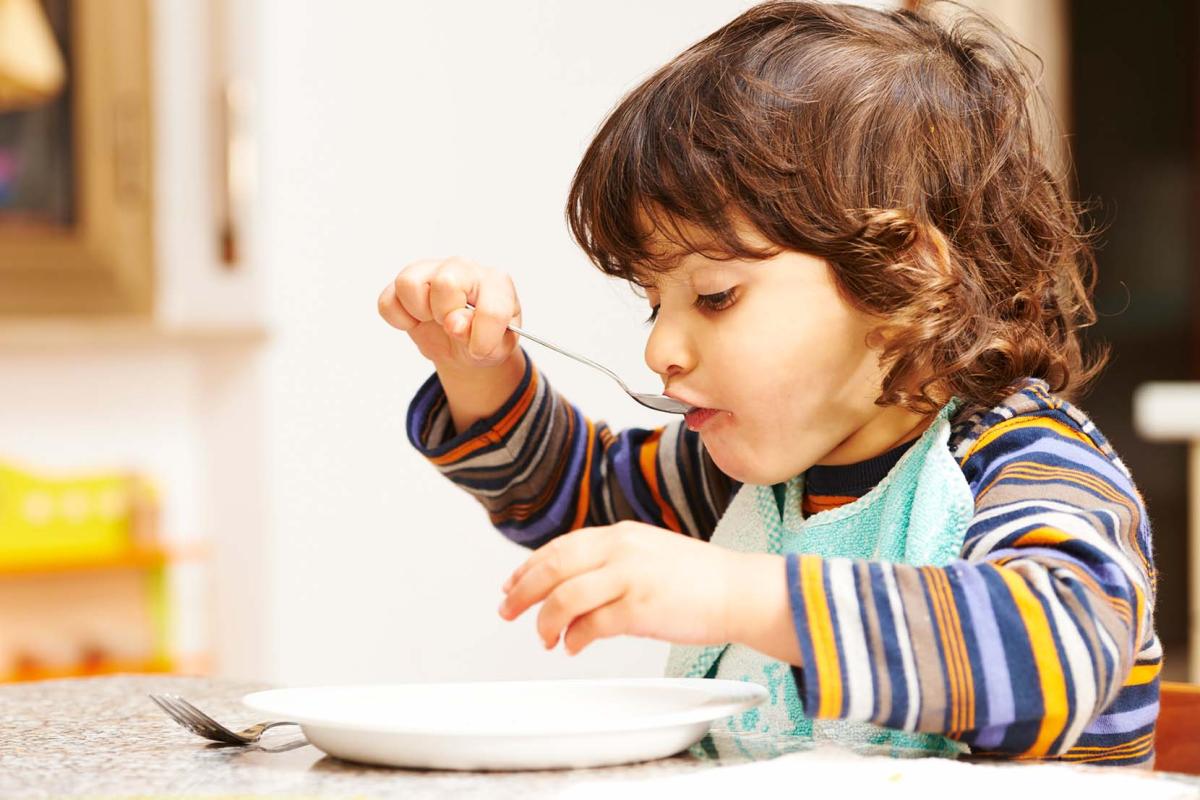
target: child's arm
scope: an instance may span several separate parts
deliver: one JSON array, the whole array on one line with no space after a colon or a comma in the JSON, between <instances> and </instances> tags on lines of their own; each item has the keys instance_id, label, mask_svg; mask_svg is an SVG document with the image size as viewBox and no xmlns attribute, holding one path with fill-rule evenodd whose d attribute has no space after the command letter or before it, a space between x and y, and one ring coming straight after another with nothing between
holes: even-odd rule
<instances>
[{"instance_id":1,"label":"child's arm","mask_svg":"<svg viewBox=\"0 0 1200 800\"><path fill-rule=\"evenodd\" d=\"M614 434L605 423L591 420L554 391L526 353L524 373L515 390L491 413L460 432L453 423L441 378L434 374L419 390L409 406L407 425L410 442L452 481L475 497L486 508L493 524L511 540L535 549L554 537L579 528L633 519L707 540L735 488L732 480L718 470L702 447L698 435L678 422L656 429L628 429Z\"/></svg>"},{"instance_id":2,"label":"child's arm","mask_svg":"<svg viewBox=\"0 0 1200 800\"><path fill-rule=\"evenodd\" d=\"M974 749L1035 757L1064 754L1103 710L1097 729L1113 735L1089 737L1088 750L1071 756L1137 760L1151 749L1161 651L1152 627L1154 584L1149 525L1141 498L1126 472L1060 415L1026 415L984 432L962 464L976 496L976 515L966 535L961 560L939 568L792 555L786 560L792 611L804 667L794 670L807 713L815 717L857 719L895 728L941 733L967 742Z\"/></svg>"}]
</instances>

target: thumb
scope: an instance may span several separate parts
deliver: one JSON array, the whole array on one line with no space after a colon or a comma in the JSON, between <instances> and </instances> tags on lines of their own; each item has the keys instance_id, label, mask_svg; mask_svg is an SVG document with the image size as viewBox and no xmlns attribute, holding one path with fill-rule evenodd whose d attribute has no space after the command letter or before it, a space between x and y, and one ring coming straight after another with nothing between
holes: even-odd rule
<instances>
[{"instance_id":1,"label":"thumb","mask_svg":"<svg viewBox=\"0 0 1200 800\"><path fill-rule=\"evenodd\" d=\"M454 311L448 314L445 319L445 328L448 334L452 336L459 337L465 336L469 331L471 322L473 318L473 310L465 308L463 309Z\"/></svg>"}]
</instances>

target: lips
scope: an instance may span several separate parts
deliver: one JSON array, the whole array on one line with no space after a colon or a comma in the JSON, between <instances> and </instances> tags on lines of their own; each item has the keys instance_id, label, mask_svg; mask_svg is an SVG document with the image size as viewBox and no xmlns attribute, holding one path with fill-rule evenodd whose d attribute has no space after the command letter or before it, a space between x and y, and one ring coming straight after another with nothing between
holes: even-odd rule
<instances>
[{"instance_id":1,"label":"lips","mask_svg":"<svg viewBox=\"0 0 1200 800\"><path fill-rule=\"evenodd\" d=\"M685 415L685 422L690 430L699 431L705 424L720 412L720 410L705 406L696 399L691 397L687 393L665 390L664 395L687 405L691 408Z\"/></svg>"},{"instance_id":2,"label":"lips","mask_svg":"<svg viewBox=\"0 0 1200 800\"><path fill-rule=\"evenodd\" d=\"M694 431L698 431L713 417L719 413L716 409L703 408L693 408L685 414L685 422L690 430Z\"/></svg>"}]
</instances>

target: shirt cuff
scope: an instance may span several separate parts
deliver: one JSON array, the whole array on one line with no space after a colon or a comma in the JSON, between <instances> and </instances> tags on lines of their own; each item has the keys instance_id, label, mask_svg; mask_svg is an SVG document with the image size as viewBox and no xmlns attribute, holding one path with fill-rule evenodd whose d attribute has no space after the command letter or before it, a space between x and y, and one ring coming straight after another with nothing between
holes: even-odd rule
<instances>
[{"instance_id":1,"label":"shirt cuff","mask_svg":"<svg viewBox=\"0 0 1200 800\"><path fill-rule=\"evenodd\" d=\"M409 441L421 455L441 465L452 463L501 445L515 427L510 419L518 405L522 405L521 413L528 410L530 404L527 396L536 390L535 372L532 360L526 352L524 373L518 386L496 412L475 422L465 432L457 432L451 417L445 392L437 372L433 373L417 391L407 410L407 430Z\"/></svg>"}]
</instances>

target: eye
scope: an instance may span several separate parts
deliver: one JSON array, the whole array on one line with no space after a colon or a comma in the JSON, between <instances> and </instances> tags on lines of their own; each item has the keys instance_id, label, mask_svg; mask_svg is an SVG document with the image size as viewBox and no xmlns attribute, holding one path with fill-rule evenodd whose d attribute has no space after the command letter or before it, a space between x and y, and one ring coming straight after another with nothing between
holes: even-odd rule
<instances>
[{"instance_id":1,"label":"eye","mask_svg":"<svg viewBox=\"0 0 1200 800\"><path fill-rule=\"evenodd\" d=\"M714 294L704 295L698 295L696 301L696 307L712 311L717 311L725 309L732 305L734 297L734 290L730 289L725 291Z\"/></svg>"},{"instance_id":2,"label":"eye","mask_svg":"<svg viewBox=\"0 0 1200 800\"><path fill-rule=\"evenodd\" d=\"M695 304L697 308L712 311L719 311L730 307L734 301L734 288L719 293L704 295L698 295ZM650 316L645 320L645 324L652 324L656 321L660 305L653 305Z\"/></svg>"}]
</instances>

